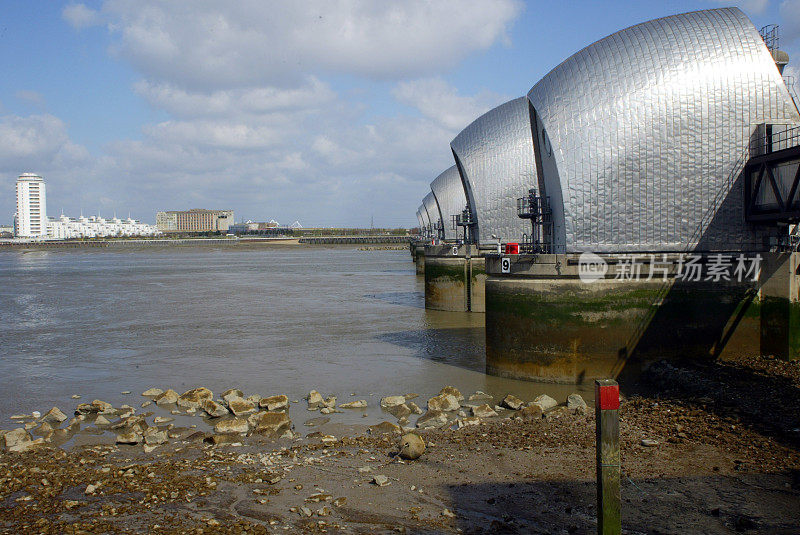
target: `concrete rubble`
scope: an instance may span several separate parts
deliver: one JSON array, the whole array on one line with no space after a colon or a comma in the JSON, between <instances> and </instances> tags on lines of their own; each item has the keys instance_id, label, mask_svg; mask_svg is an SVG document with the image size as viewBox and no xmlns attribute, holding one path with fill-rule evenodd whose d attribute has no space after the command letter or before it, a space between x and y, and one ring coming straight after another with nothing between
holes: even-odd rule
<instances>
[{"instance_id":1,"label":"concrete rubble","mask_svg":"<svg viewBox=\"0 0 800 535\"><path fill-rule=\"evenodd\" d=\"M381 398L380 402L380 406L385 409L395 407L404 404L406 400L405 396L400 396L394 395L392 396L388 396Z\"/></svg>"},{"instance_id":2,"label":"concrete rubble","mask_svg":"<svg viewBox=\"0 0 800 535\"><path fill-rule=\"evenodd\" d=\"M339 405L339 408L346 409L359 409L367 407L367 401L362 399L356 401L344 403Z\"/></svg>"},{"instance_id":3,"label":"concrete rubble","mask_svg":"<svg viewBox=\"0 0 800 535\"><path fill-rule=\"evenodd\" d=\"M558 402L553 398L545 394L543 394L535 398L533 402L529 405L535 405L539 407L543 413L544 413L558 406Z\"/></svg>"},{"instance_id":4,"label":"concrete rubble","mask_svg":"<svg viewBox=\"0 0 800 535\"><path fill-rule=\"evenodd\" d=\"M460 409L460 402L454 395L447 393L440 393L440 394L429 399L427 405L428 410L447 412L456 411Z\"/></svg>"},{"instance_id":5,"label":"concrete rubble","mask_svg":"<svg viewBox=\"0 0 800 535\"><path fill-rule=\"evenodd\" d=\"M276 395L274 396L265 397L260 400L258 404L261 409L265 409L268 411L289 410L289 401L287 395Z\"/></svg>"},{"instance_id":6,"label":"concrete rubble","mask_svg":"<svg viewBox=\"0 0 800 535\"><path fill-rule=\"evenodd\" d=\"M518 410L523 407L524 403L522 400L513 395L509 394L501 402L500 406L507 408L511 410Z\"/></svg>"},{"instance_id":7,"label":"concrete rubble","mask_svg":"<svg viewBox=\"0 0 800 535\"><path fill-rule=\"evenodd\" d=\"M157 405L166 405L173 404L177 403L179 396L177 392L171 389L168 389L160 394L156 395L153 400Z\"/></svg>"},{"instance_id":8,"label":"concrete rubble","mask_svg":"<svg viewBox=\"0 0 800 535\"><path fill-rule=\"evenodd\" d=\"M0 431L0 450L10 453L22 452L58 441L63 442L81 432L81 424L93 426L98 433L111 432L115 434L114 442L121 447L137 447L148 455L176 441L187 443L205 443L215 447L230 447L240 445L251 436L275 440L298 440L289 412L291 404L285 394L265 396L255 394L247 396L239 389L227 389L216 400L211 389L200 386L179 394L173 389L150 388L141 394L172 415L166 416L151 412L136 414L137 410L129 405L114 406L101 400L78 404L71 420L57 407L53 407L42 416L15 415L14 419L24 425L8 431ZM492 408L487 402L493 399L491 395L478 391L469 396L469 402L456 387L446 386L427 401L427 412L411 401L417 394L384 396L380 400L380 409L396 417L398 424L386 421L366 427L368 435L376 437L400 437L395 457L407 461L418 459L428 451L425 441L419 433L449 427L460 429L483 425L487 421L499 418L499 407ZM512 416L525 420L540 419L557 405L553 398L541 395L529 404L512 395L506 395L500 405L512 411ZM338 413L335 396L324 397L315 389L305 397L309 410L319 410L328 415ZM208 423L211 432L176 427L175 417L202 416ZM571 413L585 414L586 404L578 394L572 394L561 409ZM343 440L332 435L317 431L308 433L306 440L316 440L324 447L333 446ZM366 409L369 404L365 398L338 405L342 409ZM384 474L372 476L371 482L378 486L386 486L391 482ZM330 422L329 415L309 420L306 425L324 426ZM319 492L309 497L306 501L332 501L332 496ZM274 485L283 478L280 474L264 475L264 480ZM89 484L85 494L94 495L103 491L99 485ZM347 498L341 497L331 502L333 507L343 507ZM332 510L323 508L310 515L329 516ZM143 409L152 403L148 401L142 404ZM304 508L298 508L299 513L306 514ZM415 427L420 431L407 432ZM368 465L362 471L371 471Z\"/></svg>"}]
</instances>

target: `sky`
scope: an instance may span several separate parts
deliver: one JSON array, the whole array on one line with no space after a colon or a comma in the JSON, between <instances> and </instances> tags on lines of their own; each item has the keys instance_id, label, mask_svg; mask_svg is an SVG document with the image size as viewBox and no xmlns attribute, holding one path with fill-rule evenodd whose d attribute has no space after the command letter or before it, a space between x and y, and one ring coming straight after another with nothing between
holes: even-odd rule
<instances>
[{"instance_id":1,"label":"sky","mask_svg":"<svg viewBox=\"0 0 800 535\"><path fill-rule=\"evenodd\" d=\"M47 214L127 216L153 223L156 211L196 208L234 209L236 220L300 222L305 226L366 227L414 227L417 223L415 214L433 179L453 163L448 142L476 117L507 100L522 96L547 72L581 48L627 26L675 13L736 5L758 26L780 24L781 46L792 58L786 73L800 79L800 0L697 1L574 1L462 0L418 1L305 0L301 2L180 0L97 0L80 3L45 0L4 0L0 6L0 207L0 224L11 224L15 208L14 183L20 172L35 172L47 181Z\"/></svg>"}]
</instances>

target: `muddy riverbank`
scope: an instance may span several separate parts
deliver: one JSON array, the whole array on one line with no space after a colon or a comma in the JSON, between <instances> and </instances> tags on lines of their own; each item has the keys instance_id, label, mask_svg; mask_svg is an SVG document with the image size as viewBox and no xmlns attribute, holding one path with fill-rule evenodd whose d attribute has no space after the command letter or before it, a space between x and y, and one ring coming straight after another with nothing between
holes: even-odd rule
<instances>
[{"instance_id":1,"label":"muddy riverbank","mask_svg":"<svg viewBox=\"0 0 800 535\"><path fill-rule=\"evenodd\" d=\"M279 408L242 414L249 430L217 441L216 423L235 416L210 419L188 401L137 406L133 416L144 416L145 428L157 427L167 434L163 443L147 446L147 430L135 445L112 443L124 428L109 429L129 416L108 414L108 426L60 448L46 443L23 453L0 453L0 529L9 533L134 533L375 533L591 533L594 529L594 410L561 404L540 414L535 406L549 401L524 399L522 409L499 408L510 403L465 392L456 409L442 412L448 421L439 428L416 428L416 422L425 417L384 405L385 423L377 426L345 424L339 417L342 404L360 400L317 397L288 404L289 426L257 414L284 412ZM691 391L674 379L674 391L646 392L666 379L663 369L640 385L639 392L624 399L620 411L623 472L623 524L628 533L796 533L800 522L800 450L789 417L800 396L799 365L766 359L726 364L784 386L760 404L766 424L756 425L750 399L729 399L738 386L716 370L673 366L670 375L691 375L694 383L717 380L719 388ZM426 452L415 461L396 458L399 436L413 428L427 444ZM404 406L426 408L426 399L388 391L403 396ZM88 402L80 427L86 431L97 428ZM447 390L432 403L450 409L452 391ZM497 415L470 416L497 404ZM227 400L214 396L222 404L237 406L238 392ZM156 417L175 419L155 425ZM145 405L158 396L140 397ZM275 433L258 431L273 424ZM377 410L377 399L365 410ZM644 438L656 446L642 446Z\"/></svg>"}]
</instances>

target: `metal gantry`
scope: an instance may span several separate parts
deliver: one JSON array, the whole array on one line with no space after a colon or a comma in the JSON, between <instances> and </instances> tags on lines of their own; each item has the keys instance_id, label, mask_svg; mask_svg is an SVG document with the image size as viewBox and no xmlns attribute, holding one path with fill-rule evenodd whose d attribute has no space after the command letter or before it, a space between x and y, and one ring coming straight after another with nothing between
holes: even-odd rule
<instances>
[{"instance_id":1,"label":"metal gantry","mask_svg":"<svg viewBox=\"0 0 800 535\"><path fill-rule=\"evenodd\" d=\"M766 125L759 126L759 134L752 141L750 147L750 159L744 169L745 187L745 216L747 221L753 223L800 223L800 127L788 128L781 125Z\"/></svg>"},{"instance_id":2,"label":"metal gantry","mask_svg":"<svg viewBox=\"0 0 800 535\"><path fill-rule=\"evenodd\" d=\"M474 229L476 225L476 221L473 220L469 207L467 207L459 214L452 215L452 221L453 229L458 232L459 227L463 228L462 232L464 243L470 244L475 242Z\"/></svg>"},{"instance_id":3,"label":"metal gantry","mask_svg":"<svg viewBox=\"0 0 800 535\"><path fill-rule=\"evenodd\" d=\"M530 254L551 253L553 242L553 225L552 212L550 206L549 197L541 196L536 188L530 188L527 197L517 198L517 214L519 218L531 220L531 235L523 234L523 242L520 246L521 252Z\"/></svg>"}]
</instances>

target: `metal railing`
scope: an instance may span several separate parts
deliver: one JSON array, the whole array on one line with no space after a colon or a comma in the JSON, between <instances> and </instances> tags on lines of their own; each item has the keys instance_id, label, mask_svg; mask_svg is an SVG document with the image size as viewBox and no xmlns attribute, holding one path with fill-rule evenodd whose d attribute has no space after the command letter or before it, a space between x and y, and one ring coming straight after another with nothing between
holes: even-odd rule
<instances>
[{"instance_id":1,"label":"metal railing","mask_svg":"<svg viewBox=\"0 0 800 535\"><path fill-rule=\"evenodd\" d=\"M463 239L465 243L472 243L474 236L474 232L473 230L477 222L472 217L468 206L459 214L451 215L452 229L458 232L459 228L463 228Z\"/></svg>"},{"instance_id":2,"label":"metal railing","mask_svg":"<svg viewBox=\"0 0 800 535\"><path fill-rule=\"evenodd\" d=\"M762 27L759 31L760 36L769 50L771 51L779 49L779 42L780 38L779 25L775 24L770 24Z\"/></svg>"},{"instance_id":3,"label":"metal railing","mask_svg":"<svg viewBox=\"0 0 800 535\"><path fill-rule=\"evenodd\" d=\"M523 240L520 246L520 254L536 254L553 252L553 230L552 211L550 207L549 197L539 195L536 188L530 188L527 196L518 198L516 202L518 218L529 219L531 223L531 235L523 234Z\"/></svg>"},{"instance_id":4,"label":"metal railing","mask_svg":"<svg viewBox=\"0 0 800 535\"><path fill-rule=\"evenodd\" d=\"M519 250L520 254L552 254L552 243L547 243L543 241L537 241L527 234L523 233L522 240L519 244Z\"/></svg>"},{"instance_id":5,"label":"metal railing","mask_svg":"<svg viewBox=\"0 0 800 535\"><path fill-rule=\"evenodd\" d=\"M765 133L751 138L748 149L748 155L757 156L767 154L800 145L800 126L775 130L776 126L780 128L782 125L764 125Z\"/></svg>"}]
</instances>

